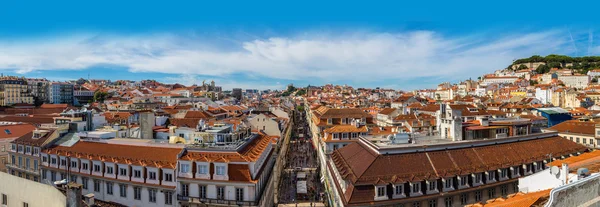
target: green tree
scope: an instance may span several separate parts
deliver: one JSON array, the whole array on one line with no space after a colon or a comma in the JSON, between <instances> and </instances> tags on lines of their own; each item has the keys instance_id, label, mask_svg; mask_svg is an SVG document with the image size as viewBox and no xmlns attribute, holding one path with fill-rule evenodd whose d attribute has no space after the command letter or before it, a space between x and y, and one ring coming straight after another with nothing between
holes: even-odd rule
<instances>
[{"instance_id":1,"label":"green tree","mask_svg":"<svg viewBox=\"0 0 600 207\"><path fill-rule=\"evenodd\" d=\"M529 81L531 86L538 84L538 81L536 80L531 80Z\"/></svg>"},{"instance_id":2,"label":"green tree","mask_svg":"<svg viewBox=\"0 0 600 207\"><path fill-rule=\"evenodd\" d=\"M306 90L304 89L300 89L296 92L296 96L304 96L306 94Z\"/></svg>"},{"instance_id":3,"label":"green tree","mask_svg":"<svg viewBox=\"0 0 600 207\"><path fill-rule=\"evenodd\" d=\"M107 97L108 99L108 93L101 91L96 91L94 94L93 98L94 102L104 102L104 99L105 101Z\"/></svg>"},{"instance_id":4,"label":"green tree","mask_svg":"<svg viewBox=\"0 0 600 207\"><path fill-rule=\"evenodd\" d=\"M543 64L541 65L539 65L536 69L536 73L541 74L542 74L546 73L550 71L550 67L546 66L548 65Z\"/></svg>"},{"instance_id":5,"label":"green tree","mask_svg":"<svg viewBox=\"0 0 600 207\"><path fill-rule=\"evenodd\" d=\"M548 67L551 68L562 68L562 67L561 63L557 62L551 62L547 63Z\"/></svg>"}]
</instances>

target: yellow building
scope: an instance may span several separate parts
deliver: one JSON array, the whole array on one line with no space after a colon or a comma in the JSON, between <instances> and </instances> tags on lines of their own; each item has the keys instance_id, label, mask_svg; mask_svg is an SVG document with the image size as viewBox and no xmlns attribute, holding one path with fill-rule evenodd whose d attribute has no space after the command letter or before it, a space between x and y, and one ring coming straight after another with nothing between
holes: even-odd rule
<instances>
[{"instance_id":1,"label":"yellow building","mask_svg":"<svg viewBox=\"0 0 600 207\"><path fill-rule=\"evenodd\" d=\"M527 92L525 91L512 91L514 92L510 92L510 95L514 97L516 96L521 97L525 97L527 96Z\"/></svg>"},{"instance_id":2,"label":"yellow building","mask_svg":"<svg viewBox=\"0 0 600 207\"><path fill-rule=\"evenodd\" d=\"M29 93L28 88L27 81L23 78L16 77L12 76L5 76L0 78L0 106L8 106L13 105L18 103L22 103L33 104L34 102L33 96Z\"/></svg>"}]
</instances>

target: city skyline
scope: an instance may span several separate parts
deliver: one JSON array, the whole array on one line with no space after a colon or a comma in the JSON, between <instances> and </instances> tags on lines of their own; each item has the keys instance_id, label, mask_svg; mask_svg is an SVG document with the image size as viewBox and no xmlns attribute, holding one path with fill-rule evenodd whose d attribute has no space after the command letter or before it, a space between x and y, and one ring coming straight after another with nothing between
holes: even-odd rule
<instances>
[{"instance_id":1,"label":"city skyline","mask_svg":"<svg viewBox=\"0 0 600 207\"><path fill-rule=\"evenodd\" d=\"M272 10L255 5L247 5L257 13L236 9L218 14L205 8L200 14L187 15L194 10L178 5L165 5L128 3L116 8L100 5L94 6L115 11L99 19L96 10L82 9L75 5L47 5L50 10L31 9L38 18L9 11L1 14L3 26L0 30L0 70L5 74L61 80L84 78L116 80L121 79L137 80L152 79L167 83L197 84L203 80L214 80L222 84L225 90L235 87L265 89L283 89L290 83L300 86L334 84L373 88L378 87L406 90L433 88L440 82L455 82L472 78L504 68L515 59L538 55L559 54L579 56L600 54L600 46L593 46L595 25L586 21L565 21L551 16L543 20L530 15L512 19L494 20L495 12L481 12L472 7L457 8L456 13L467 11L478 19L460 23L461 19L469 18L465 14L444 18L448 11L418 9L420 3L409 3L395 6L407 7L400 15L389 8L375 12L356 4L339 5L345 11L336 11L334 17L324 11L337 5L330 3L311 10L314 16L304 16L292 9ZM7 6L16 10L24 5L11 2ZM194 5L203 8L224 6L216 3L212 5ZM66 12L77 16L77 20L70 19ZM422 15L438 13L427 18ZM571 18L585 19L585 15ZM130 12L136 5L138 10Z\"/></svg>"}]
</instances>

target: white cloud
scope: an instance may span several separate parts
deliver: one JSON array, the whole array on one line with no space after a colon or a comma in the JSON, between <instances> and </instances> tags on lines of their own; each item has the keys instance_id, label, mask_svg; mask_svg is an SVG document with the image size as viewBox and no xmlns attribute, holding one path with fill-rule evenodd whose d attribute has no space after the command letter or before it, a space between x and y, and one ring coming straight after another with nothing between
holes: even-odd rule
<instances>
[{"instance_id":1,"label":"white cloud","mask_svg":"<svg viewBox=\"0 0 600 207\"><path fill-rule=\"evenodd\" d=\"M308 35L246 40L241 40L232 47L223 48L207 39L169 34L160 34L141 36L93 35L62 36L32 40L0 40L0 69L14 70L20 73L26 73L37 70L72 70L83 69L97 65L112 65L125 67L134 72L155 72L171 74L204 75L221 77L224 81L232 74L244 74L251 76L293 80L306 80L315 78L326 82L341 81L366 82L375 82L379 80L403 80L428 77L442 77L455 80L478 76L506 66L515 58L527 57L534 54L564 53L570 52L568 35L560 31L544 31L540 32L497 36L491 35L475 35L461 38L449 37L430 31L414 31L399 33L389 33L363 32L354 34L326 35Z\"/></svg>"}]
</instances>

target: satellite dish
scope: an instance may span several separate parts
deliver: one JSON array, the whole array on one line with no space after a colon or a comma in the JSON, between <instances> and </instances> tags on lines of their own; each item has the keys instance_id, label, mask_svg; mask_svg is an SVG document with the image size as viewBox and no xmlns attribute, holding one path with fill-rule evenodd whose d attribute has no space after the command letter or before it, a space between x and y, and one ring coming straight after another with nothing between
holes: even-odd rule
<instances>
[{"instance_id":1,"label":"satellite dish","mask_svg":"<svg viewBox=\"0 0 600 207\"><path fill-rule=\"evenodd\" d=\"M559 167L555 166L553 166L552 168L551 166L550 173L553 175L557 175L560 171Z\"/></svg>"}]
</instances>

